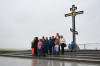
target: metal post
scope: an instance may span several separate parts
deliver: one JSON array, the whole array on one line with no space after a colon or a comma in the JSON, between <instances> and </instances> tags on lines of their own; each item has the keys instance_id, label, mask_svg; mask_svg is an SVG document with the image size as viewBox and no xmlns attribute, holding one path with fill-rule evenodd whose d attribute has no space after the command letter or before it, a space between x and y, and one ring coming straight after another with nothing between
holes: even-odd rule
<instances>
[{"instance_id":1,"label":"metal post","mask_svg":"<svg viewBox=\"0 0 100 66\"><path fill-rule=\"evenodd\" d=\"M72 22L73 34L73 40L74 44L76 44L76 40L75 33L75 16L72 17Z\"/></svg>"}]
</instances>

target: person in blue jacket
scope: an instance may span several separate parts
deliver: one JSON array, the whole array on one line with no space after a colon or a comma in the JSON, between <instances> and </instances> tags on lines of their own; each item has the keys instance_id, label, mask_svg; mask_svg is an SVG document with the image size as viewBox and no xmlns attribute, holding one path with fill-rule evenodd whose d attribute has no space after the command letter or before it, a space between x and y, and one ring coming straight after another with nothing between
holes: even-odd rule
<instances>
[{"instance_id":1,"label":"person in blue jacket","mask_svg":"<svg viewBox=\"0 0 100 66\"><path fill-rule=\"evenodd\" d=\"M71 45L71 52L75 50L76 46L72 40Z\"/></svg>"},{"instance_id":2,"label":"person in blue jacket","mask_svg":"<svg viewBox=\"0 0 100 66\"><path fill-rule=\"evenodd\" d=\"M45 56L46 52L46 44L45 39L42 39L42 55Z\"/></svg>"}]
</instances>

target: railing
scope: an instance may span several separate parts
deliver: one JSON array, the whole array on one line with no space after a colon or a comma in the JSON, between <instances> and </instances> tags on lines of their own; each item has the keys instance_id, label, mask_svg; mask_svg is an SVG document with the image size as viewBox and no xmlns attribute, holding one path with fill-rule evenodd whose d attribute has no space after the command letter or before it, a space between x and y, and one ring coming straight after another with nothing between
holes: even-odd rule
<instances>
[{"instance_id":1,"label":"railing","mask_svg":"<svg viewBox=\"0 0 100 66\"><path fill-rule=\"evenodd\" d=\"M84 50L100 50L100 43L86 43L84 44L77 44L79 48L79 49ZM68 43L66 48L65 46L65 49L68 49L68 45L69 45Z\"/></svg>"},{"instance_id":2,"label":"railing","mask_svg":"<svg viewBox=\"0 0 100 66\"><path fill-rule=\"evenodd\" d=\"M92 50L100 50L100 43L88 43L84 44L76 44L78 45L80 49L85 50L89 50L87 49Z\"/></svg>"}]
</instances>

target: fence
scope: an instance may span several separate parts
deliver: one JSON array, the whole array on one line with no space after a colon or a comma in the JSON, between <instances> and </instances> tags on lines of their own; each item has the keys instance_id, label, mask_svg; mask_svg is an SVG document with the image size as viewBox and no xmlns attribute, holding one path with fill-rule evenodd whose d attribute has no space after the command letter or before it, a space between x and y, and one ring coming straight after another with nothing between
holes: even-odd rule
<instances>
[{"instance_id":1,"label":"fence","mask_svg":"<svg viewBox=\"0 0 100 66\"><path fill-rule=\"evenodd\" d=\"M100 50L100 43L86 43L84 44L77 44L81 50ZM68 45L70 44L67 44L67 47L64 49L68 49Z\"/></svg>"},{"instance_id":2,"label":"fence","mask_svg":"<svg viewBox=\"0 0 100 66\"><path fill-rule=\"evenodd\" d=\"M78 44L79 48L83 50L89 50L87 49L92 50L100 50L100 43L87 43L85 44Z\"/></svg>"}]
</instances>

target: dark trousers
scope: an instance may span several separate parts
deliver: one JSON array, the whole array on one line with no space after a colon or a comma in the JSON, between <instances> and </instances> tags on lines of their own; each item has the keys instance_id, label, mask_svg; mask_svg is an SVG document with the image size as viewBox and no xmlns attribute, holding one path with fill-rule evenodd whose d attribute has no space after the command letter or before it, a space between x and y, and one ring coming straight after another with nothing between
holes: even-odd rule
<instances>
[{"instance_id":1,"label":"dark trousers","mask_svg":"<svg viewBox=\"0 0 100 66\"><path fill-rule=\"evenodd\" d=\"M50 56L52 53L52 45L50 45L49 48Z\"/></svg>"},{"instance_id":2,"label":"dark trousers","mask_svg":"<svg viewBox=\"0 0 100 66\"><path fill-rule=\"evenodd\" d=\"M64 53L64 43L61 43L62 53L63 55Z\"/></svg>"},{"instance_id":3,"label":"dark trousers","mask_svg":"<svg viewBox=\"0 0 100 66\"><path fill-rule=\"evenodd\" d=\"M60 54L60 44L58 49L59 51Z\"/></svg>"},{"instance_id":4,"label":"dark trousers","mask_svg":"<svg viewBox=\"0 0 100 66\"><path fill-rule=\"evenodd\" d=\"M48 47L46 47L46 54L48 54Z\"/></svg>"},{"instance_id":5,"label":"dark trousers","mask_svg":"<svg viewBox=\"0 0 100 66\"><path fill-rule=\"evenodd\" d=\"M41 56L41 49L38 49L38 56Z\"/></svg>"},{"instance_id":6,"label":"dark trousers","mask_svg":"<svg viewBox=\"0 0 100 66\"><path fill-rule=\"evenodd\" d=\"M46 48L42 48L42 55L45 56L46 52Z\"/></svg>"},{"instance_id":7,"label":"dark trousers","mask_svg":"<svg viewBox=\"0 0 100 66\"><path fill-rule=\"evenodd\" d=\"M39 50L36 48L34 48L34 56L37 56L38 55L37 51Z\"/></svg>"},{"instance_id":8,"label":"dark trousers","mask_svg":"<svg viewBox=\"0 0 100 66\"><path fill-rule=\"evenodd\" d=\"M49 51L48 53L49 49L49 45L47 45L46 52L46 54L49 54Z\"/></svg>"}]
</instances>

